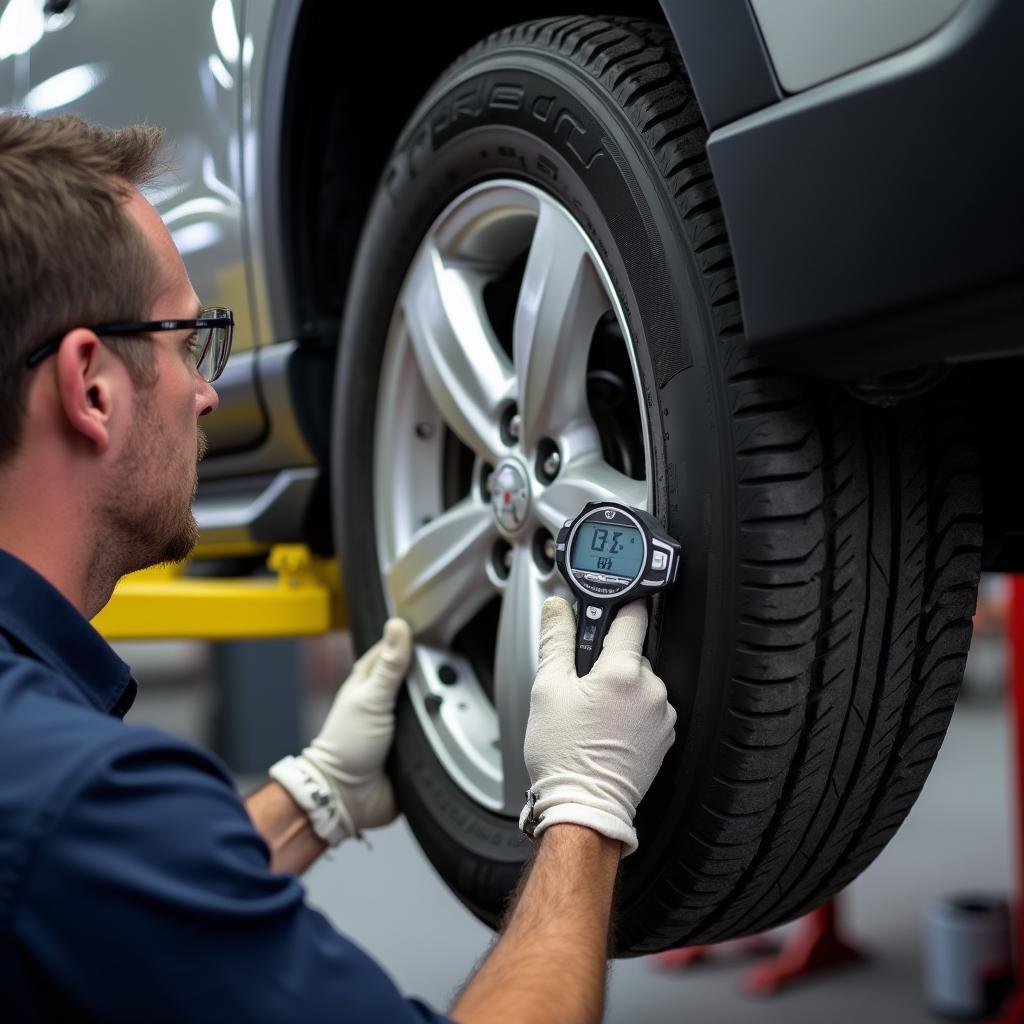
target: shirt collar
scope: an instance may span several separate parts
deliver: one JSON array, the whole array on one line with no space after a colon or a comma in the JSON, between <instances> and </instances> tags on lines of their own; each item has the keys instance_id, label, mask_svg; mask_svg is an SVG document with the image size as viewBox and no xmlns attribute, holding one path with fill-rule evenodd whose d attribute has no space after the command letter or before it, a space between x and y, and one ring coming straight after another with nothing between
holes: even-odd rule
<instances>
[{"instance_id":1,"label":"shirt collar","mask_svg":"<svg viewBox=\"0 0 1024 1024\"><path fill-rule=\"evenodd\" d=\"M128 667L74 606L40 574L19 559L0 549L0 627L38 659L73 683L87 701L100 710L122 718L136 697L137 685Z\"/></svg>"}]
</instances>

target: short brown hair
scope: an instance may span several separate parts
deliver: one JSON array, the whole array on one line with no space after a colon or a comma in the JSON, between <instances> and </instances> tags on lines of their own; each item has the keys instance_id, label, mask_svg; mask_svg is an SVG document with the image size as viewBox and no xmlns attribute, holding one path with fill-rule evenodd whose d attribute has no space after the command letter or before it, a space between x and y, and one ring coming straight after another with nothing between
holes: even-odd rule
<instances>
[{"instance_id":1,"label":"short brown hair","mask_svg":"<svg viewBox=\"0 0 1024 1024\"><path fill-rule=\"evenodd\" d=\"M156 160L163 138L161 130L140 124L113 131L69 115L40 119L18 114L0 114L0 466L13 455L21 441L29 370L25 364L28 354L48 339L79 326L112 321L147 319L158 285L158 267L147 240L123 208L132 187L147 184L159 171ZM135 384L151 383L154 363L152 347L129 339L107 339L126 364Z\"/></svg>"}]
</instances>

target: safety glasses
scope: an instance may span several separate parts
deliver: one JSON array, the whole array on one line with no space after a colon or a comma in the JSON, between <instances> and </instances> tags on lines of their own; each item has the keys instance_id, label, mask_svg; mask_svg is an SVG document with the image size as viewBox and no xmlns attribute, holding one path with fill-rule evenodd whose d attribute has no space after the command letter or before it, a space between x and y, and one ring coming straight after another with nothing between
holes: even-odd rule
<instances>
[{"instance_id":1,"label":"safety glasses","mask_svg":"<svg viewBox=\"0 0 1024 1024\"><path fill-rule=\"evenodd\" d=\"M188 330L192 332L189 342L197 370L206 381L212 383L221 375L230 354L234 322L232 310L214 307L202 310L199 317L192 319L104 323L87 328L100 337L109 336L141 335L157 332ZM26 364L31 369L57 350L65 334L52 338L27 357Z\"/></svg>"}]
</instances>

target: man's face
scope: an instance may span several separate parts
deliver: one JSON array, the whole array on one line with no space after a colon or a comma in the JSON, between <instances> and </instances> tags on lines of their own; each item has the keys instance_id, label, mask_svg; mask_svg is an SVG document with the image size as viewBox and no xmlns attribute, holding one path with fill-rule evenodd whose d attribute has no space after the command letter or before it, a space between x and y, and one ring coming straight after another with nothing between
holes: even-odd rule
<instances>
[{"instance_id":1,"label":"man's face","mask_svg":"<svg viewBox=\"0 0 1024 1024\"><path fill-rule=\"evenodd\" d=\"M198 529L191 506L198 485L197 464L206 451L206 437L198 425L198 417L214 410L219 402L215 391L197 372L188 348L188 331L155 333L136 343L154 346L156 381L150 388L134 388L134 413L130 431L115 461L102 514L115 531L115 542L124 548L116 556L132 569L185 558L198 541ZM126 207L150 243L161 271L159 293L147 317L154 320L195 318L201 307L172 239L153 207L136 191Z\"/></svg>"}]
</instances>

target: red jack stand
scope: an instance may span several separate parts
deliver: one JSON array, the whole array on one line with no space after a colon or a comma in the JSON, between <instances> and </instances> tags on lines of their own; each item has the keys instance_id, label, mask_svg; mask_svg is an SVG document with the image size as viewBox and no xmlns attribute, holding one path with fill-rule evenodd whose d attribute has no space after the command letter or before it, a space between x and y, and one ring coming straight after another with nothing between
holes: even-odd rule
<instances>
[{"instance_id":1,"label":"red jack stand","mask_svg":"<svg viewBox=\"0 0 1024 1024\"><path fill-rule=\"evenodd\" d=\"M1004 1001L997 1018L998 1024L1022 1024L1024 1020L1024 982L1022 978L1022 958L1024 954L1024 576L1016 574L1011 577L1011 595L1007 630L1010 660L1010 684L1009 691L1012 732L1013 762L1017 826L1016 842L1017 880L1017 894L1013 902L1014 912L1014 969L1016 977L1013 989Z\"/></svg>"},{"instance_id":2,"label":"red jack stand","mask_svg":"<svg viewBox=\"0 0 1024 1024\"><path fill-rule=\"evenodd\" d=\"M776 943L762 935L741 939L715 946L697 946L668 951L655 957L658 967L665 969L686 969L709 958L715 949L730 949L754 955L771 953L772 957L749 970L741 984L743 990L751 994L768 995L808 975L839 966L863 961L867 957L840 935L837 903L835 899L802 918L795 931L779 951Z\"/></svg>"},{"instance_id":3,"label":"red jack stand","mask_svg":"<svg viewBox=\"0 0 1024 1024\"><path fill-rule=\"evenodd\" d=\"M862 962L866 959L866 955L844 939L839 932L837 897L803 918L778 955L772 960L753 967L743 979L742 987L745 992L758 995L768 995L809 975L844 965Z\"/></svg>"},{"instance_id":4,"label":"red jack stand","mask_svg":"<svg viewBox=\"0 0 1024 1024\"><path fill-rule=\"evenodd\" d=\"M670 950L656 955L655 962L660 969L669 970L683 970L716 956L719 952L723 954L732 953L745 956L766 955L777 952L777 944L763 935L756 935L712 945L699 945Z\"/></svg>"}]
</instances>

